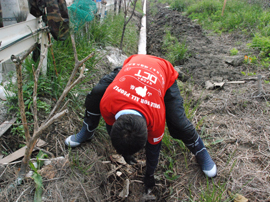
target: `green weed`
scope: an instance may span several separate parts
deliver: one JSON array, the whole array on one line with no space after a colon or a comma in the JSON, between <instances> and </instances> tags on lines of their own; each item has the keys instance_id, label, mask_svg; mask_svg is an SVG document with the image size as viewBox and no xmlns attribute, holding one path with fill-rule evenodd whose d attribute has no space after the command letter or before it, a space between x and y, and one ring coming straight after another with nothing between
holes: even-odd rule
<instances>
[{"instance_id":1,"label":"green weed","mask_svg":"<svg viewBox=\"0 0 270 202\"><path fill-rule=\"evenodd\" d=\"M238 50L235 48L234 48L230 50L230 55L233 56L238 54Z\"/></svg>"},{"instance_id":2,"label":"green weed","mask_svg":"<svg viewBox=\"0 0 270 202\"><path fill-rule=\"evenodd\" d=\"M186 99L184 105L184 107L186 115L189 120L192 120L195 115L196 112L200 104L200 102L199 101L195 103L190 99Z\"/></svg>"},{"instance_id":3,"label":"green weed","mask_svg":"<svg viewBox=\"0 0 270 202\"><path fill-rule=\"evenodd\" d=\"M33 106L33 93L34 81L30 79L29 80L30 75L27 79L25 76L25 79L29 82L24 82L23 87L22 85L23 91L24 102L25 108L25 113L27 120L31 123L33 119L33 112L32 114ZM38 96L37 103L37 110L41 112L41 111L47 114L50 112L51 106L47 103L44 101L42 101L38 98L45 95L50 95L51 93L51 89L49 85L45 80L41 78L39 82L37 93L38 91L37 98ZM14 97L8 97L8 104L9 108L8 111L16 114L17 118L21 115L19 114L20 110L17 104L18 100L17 96ZM14 135L18 135L19 137L23 137L25 140L24 133L24 129L22 124L21 126L21 121L17 120L16 122L16 126L12 127L11 132ZM30 125L28 130L32 131L33 127L34 126ZM12 91L17 94L17 88L16 90Z\"/></svg>"},{"instance_id":4,"label":"green weed","mask_svg":"<svg viewBox=\"0 0 270 202\"><path fill-rule=\"evenodd\" d=\"M167 126L165 129L164 136L162 140L162 142L164 146L166 148L165 152L164 150L165 154L168 154L168 156L173 155L175 151L175 149L173 145L173 140L171 136L170 137L169 132Z\"/></svg>"},{"instance_id":5,"label":"green weed","mask_svg":"<svg viewBox=\"0 0 270 202\"><path fill-rule=\"evenodd\" d=\"M253 37L252 43L250 45L251 48L259 49L260 53L260 62L264 68L268 68L270 63L269 61L265 61L265 59L270 57L270 38L269 40L270 32L270 14L269 9L262 6L263 3L260 1L253 1L251 2L247 0L231 1L228 3L226 5L223 16L221 15L224 1L222 0L177 0L175 1L169 1L172 9L177 10L181 12L185 11L186 14L193 20L197 20L202 25L204 29L212 30L217 33L221 34L223 32L242 31L243 34ZM237 54L236 50L231 50L230 54L233 55ZM253 60L253 64L257 64L258 60L254 58Z\"/></svg>"},{"instance_id":6,"label":"green weed","mask_svg":"<svg viewBox=\"0 0 270 202\"><path fill-rule=\"evenodd\" d=\"M175 139L172 138L169 134L168 128L166 126L164 136L162 141L163 147L161 153L166 160L166 163L163 165L165 170L164 175L165 176L167 180L171 180L172 181L178 179L180 176L175 171L174 167L177 160L177 156L182 149L185 149L185 146L183 142L179 140ZM185 157L185 162L187 162L187 160Z\"/></svg>"},{"instance_id":7,"label":"green weed","mask_svg":"<svg viewBox=\"0 0 270 202\"><path fill-rule=\"evenodd\" d=\"M135 10L140 13L143 14L143 4L142 6L143 1L139 1L137 0ZM131 6L133 9L133 2Z\"/></svg>"},{"instance_id":8,"label":"green weed","mask_svg":"<svg viewBox=\"0 0 270 202\"><path fill-rule=\"evenodd\" d=\"M16 122L16 126L15 124L11 129L11 134L15 135L19 137L23 137L21 138L25 139L25 134L23 124L22 126L21 121L17 120Z\"/></svg>"},{"instance_id":9,"label":"green weed","mask_svg":"<svg viewBox=\"0 0 270 202\"><path fill-rule=\"evenodd\" d=\"M32 178L34 180L35 184L35 187L36 191L35 189L34 200L36 202L42 202L43 185L42 181L43 183L42 177L38 172L38 171L35 167L31 161L30 160L29 164L31 168L34 172Z\"/></svg>"},{"instance_id":10,"label":"green weed","mask_svg":"<svg viewBox=\"0 0 270 202\"><path fill-rule=\"evenodd\" d=\"M8 156L9 154L9 153L3 150L2 149L1 154L5 155L3 156Z\"/></svg>"},{"instance_id":11,"label":"green weed","mask_svg":"<svg viewBox=\"0 0 270 202\"><path fill-rule=\"evenodd\" d=\"M170 181L176 180L181 176L176 174L171 170L167 170L164 174L164 176L165 176L167 180L172 180Z\"/></svg>"},{"instance_id":12,"label":"green weed","mask_svg":"<svg viewBox=\"0 0 270 202\"><path fill-rule=\"evenodd\" d=\"M43 165L43 161L39 159L43 159L48 157L47 154L46 154L41 151L39 151L39 152L36 158L37 158L37 168L30 160L29 163L30 167L34 172L32 178L34 180L35 184L35 188L34 201L37 202L42 202L43 184L42 176L38 173L38 171L41 167Z\"/></svg>"},{"instance_id":13,"label":"green weed","mask_svg":"<svg viewBox=\"0 0 270 202\"><path fill-rule=\"evenodd\" d=\"M208 0L198 1L180 0L181 4L186 6L185 10L186 10L190 18L194 19L198 19L200 24L202 24L204 28L213 30L216 32L232 31L236 29L244 30L245 29L250 30L258 26L258 20L263 12L261 6L258 4L249 4L246 0L232 1L226 4L226 8L223 16L221 16L223 4L224 1L220 0Z\"/></svg>"},{"instance_id":14,"label":"green weed","mask_svg":"<svg viewBox=\"0 0 270 202\"><path fill-rule=\"evenodd\" d=\"M76 170L82 171L81 172L85 175L89 175L89 170L93 167L94 163L89 163L89 161L83 161L83 159L81 159L81 153L80 155L78 151L75 153L76 152L72 153L70 152L71 157L72 161L71 167Z\"/></svg>"},{"instance_id":15,"label":"green weed","mask_svg":"<svg viewBox=\"0 0 270 202\"><path fill-rule=\"evenodd\" d=\"M269 70L270 70L269 66L270 68L270 58L268 57L264 58L261 58L261 61L260 62L263 68Z\"/></svg>"},{"instance_id":16,"label":"green weed","mask_svg":"<svg viewBox=\"0 0 270 202\"><path fill-rule=\"evenodd\" d=\"M229 177L226 181L222 182L220 180L217 184L212 177L211 179L207 177L206 180L206 188L202 186L201 190L200 195L199 201L204 202L214 202L212 201L219 202L227 202L231 201L231 198L229 198L226 196L227 190L227 184L229 180ZM235 165L237 160L235 160L232 164L229 173L231 173ZM227 164L232 160L232 156L235 154L236 150L235 150L228 159ZM191 188L189 188L190 198L191 201L194 202L192 199L192 193ZM188 186L191 187L191 185Z\"/></svg>"},{"instance_id":17,"label":"green weed","mask_svg":"<svg viewBox=\"0 0 270 202\"><path fill-rule=\"evenodd\" d=\"M255 34L254 38L253 39L251 44L249 44L250 47L259 49L261 51L260 55L262 56L260 57L269 57L270 51L270 40L268 36L266 37L267 36L263 36L260 34Z\"/></svg>"},{"instance_id":18,"label":"green weed","mask_svg":"<svg viewBox=\"0 0 270 202\"><path fill-rule=\"evenodd\" d=\"M241 71L241 74L245 76L255 76L257 74L254 72L247 72Z\"/></svg>"},{"instance_id":19,"label":"green weed","mask_svg":"<svg viewBox=\"0 0 270 202\"><path fill-rule=\"evenodd\" d=\"M159 11L157 7L155 7L153 2L150 2L150 11L149 11L153 17L154 16L159 12Z\"/></svg>"},{"instance_id":20,"label":"green weed","mask_svg":"<svg viewBox=\"0 0 270 202\"><path fill-rule=\"evenodd\" d=\"M215 184L213 179L212 178L212 182L210 185L210 180L208 177L206 180L206 188L202 189L201 194L200 192L200 197L199 201L204 202L214 202L212 201L219 202L226 202L231 200L229 199L225 199L224 195L226 192L226 187L227 183L222 183L221 185L220 181L217 185Z\"/></svg>"},{"instance_id":21,"label":"green weed","mask_svg":"<svg viewBox=\"0 0 270 202\"><path fill-rule=\"evenodd\" d=\"M189 6L190 5L195 2L194 1L194 0L193 1L179 0L174 0L176 1L172 1L170 5L172 6L170 7L174 10L178 10L176 11L182 12L186 11Z\"/></svg>"},{"instance_id":22,"label":"green weed","mask_svg":"<svg viewBox=\"0 0 270 202\"><path fill-rule=\"evenodd\" d=\"M163 41L162 48L164 53L165 51L165 58L173 64L173 65L182 64L184 59L187 57L187 48L185 42L181 43L178 41L176 37L172 36L169 30L167 28L165 36L163 37Z\"/></svg>"},{"instance_id":23,"label":"green weed","mask_svg":"<svg viewBox=\"0 0 270 202\"><path fill-rule=\"evenodd\" d=\"M215 13L219 10L220 10L221 6L222 5L220 1L212 0L203 0L205 1L200 1L189 6L188 10L188 14L201 14L210 16Z\"/></svg>"}]
</instances>

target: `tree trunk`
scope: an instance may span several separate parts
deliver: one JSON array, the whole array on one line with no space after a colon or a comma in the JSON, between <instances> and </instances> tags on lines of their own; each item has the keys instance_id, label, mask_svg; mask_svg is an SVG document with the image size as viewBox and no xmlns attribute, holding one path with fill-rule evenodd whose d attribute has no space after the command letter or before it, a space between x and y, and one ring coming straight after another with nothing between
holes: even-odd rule
<instances>
[{"instance_id":1,"label":"tree trunk","mask_svg":"<svg viewBox=\"0 0 270 202\"><path fill-rule=\"evenodd\" d=\"M122 0L119 0L119 8L118 12L120 15L121 9Z\"/></svg>"}]
</instances>

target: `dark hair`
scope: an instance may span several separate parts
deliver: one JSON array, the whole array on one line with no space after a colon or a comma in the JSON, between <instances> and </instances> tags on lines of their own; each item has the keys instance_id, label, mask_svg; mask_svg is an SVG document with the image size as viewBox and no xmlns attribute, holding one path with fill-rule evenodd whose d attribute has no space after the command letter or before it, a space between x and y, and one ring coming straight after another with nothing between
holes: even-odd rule
<instances>
[{"instance_id":1,"label":"dark hair","mask_svg":"<svg viewBox=\"0 0 270 202\"><path fill-rule=\"evenodd\" d=\"M112 144L118 153L124 155L131 155L137 152L145 146L147 139L147 133L148 135L146 122L144 118L138 115L130 114L124 114L126 115L121 115L112 126L111 135L110 133Z\"/></svg>"}]
</instances>

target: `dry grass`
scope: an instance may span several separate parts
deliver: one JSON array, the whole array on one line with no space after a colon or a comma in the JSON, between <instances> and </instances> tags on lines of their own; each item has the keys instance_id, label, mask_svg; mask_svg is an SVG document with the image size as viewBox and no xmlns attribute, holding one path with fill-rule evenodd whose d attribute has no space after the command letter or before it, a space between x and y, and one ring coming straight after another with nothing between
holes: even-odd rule
<instances>
[{"instance_id":1,"label":"dry grass","mask_svg":"<svg viewBox=\"0 0 270 202\"><path fill-rule=\"evenodd\" d=\"M215 179L215 183L225 178L227 182L226 189L234 193L240 193L252 201L266 201L270 199L270 173L269 169L270 161L270 124L269 120L270 114L270 108L269 104L270 100L270 84L263 84L263 92L262 96L257 96L258 86L257 81L248 81L244 84L226 84L223 90L210 91L204 91L202 99L204 99L197 112L198 117L194 120L199 120L204 116L204 129L203 136L209 147L210 151L218 166L219 176ZM195 91L197 96L201 96L201 91Z\"/></svg>"}]
</instances>

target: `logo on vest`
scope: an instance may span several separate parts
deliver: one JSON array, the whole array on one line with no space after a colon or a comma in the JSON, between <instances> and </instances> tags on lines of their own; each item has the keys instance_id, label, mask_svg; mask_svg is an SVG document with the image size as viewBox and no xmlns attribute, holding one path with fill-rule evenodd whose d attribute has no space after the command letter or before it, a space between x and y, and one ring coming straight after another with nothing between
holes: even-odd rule
<instances>
[{"instance_id":1,"label":"logo on vest","mask_svg":"<svg viewBox=\"0 0 270 202\"><path fill-rule=\"evenodd\" d=\"M157 138L153 138L153 142L158 142L162 140L164 133L159 137Z\"/></svg>"},{"instance_id":2,"label":"logo on vest","mask_svg":"<svg viewBox=\"0 0 270 202\"><path fill-rule=\"evenodd\" d=\"M141 72L141 70L139 70L137 71L139 72L134 75L136 76L142 81L146 83L155 84L156 84L157 81L157 77L154 75L150 73L145 71Z\"/></svg>"},{"instance_id":3,"label":"logo on vest","mask_svg":"<svg viewBox=\"0 0 270 202\"><path fill-rule=\"evenodd\" d=\"M145 85L144 88L140 87L136 87L135 89L136 93L142 97L145 97L147 92L147 89Z\"/></svg>"}]
</instances>

